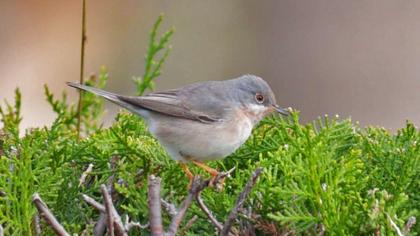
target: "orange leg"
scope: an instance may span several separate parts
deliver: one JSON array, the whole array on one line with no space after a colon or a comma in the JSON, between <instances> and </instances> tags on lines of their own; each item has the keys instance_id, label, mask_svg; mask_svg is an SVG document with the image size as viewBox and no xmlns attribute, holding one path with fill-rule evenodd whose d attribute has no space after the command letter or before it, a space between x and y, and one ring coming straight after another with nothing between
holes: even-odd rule
<instances>
[{"instance_id":1,"label":"orange leg","mask_svg":"<svg viewBox=\"0 0 420 236\"><path fill-rule=\"evenodd\" d=\"M187 165L187 164L180 162L179 165L180 163L181 167L185 173L186 175L189 179L189 183L187 188L190 189L191 186L194 178L194 176L189 169Z\"/></svg>"},{"instance_id":2,"label":"orange leg","mask_svg":"<svg viewBox=\"0 0 420 236\"><path fill-rule=\"evenodd\" d=\"M199 167L203 169L207 172L212 176L210 183L210 185L213 185L213 183L216 177L219 173L217 170L210 167L200 162L192 160L193 163Z\"/></svg>"}]
</instances>

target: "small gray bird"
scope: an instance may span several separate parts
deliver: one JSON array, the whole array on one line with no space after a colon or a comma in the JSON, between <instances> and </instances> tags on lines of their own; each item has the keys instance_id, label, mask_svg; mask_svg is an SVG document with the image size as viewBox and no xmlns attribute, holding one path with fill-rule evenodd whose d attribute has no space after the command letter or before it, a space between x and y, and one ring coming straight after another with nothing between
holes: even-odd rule
<instances>
[{"instance_id":1,"label":"small gray bird","mask_svg":"<svg viewBox=\"0 0 420 236\"><path fill-rule=\"evenodd\" d=\"M191 162L209 172L213 180L218 175L218 171L205 165L204 161L216 160L226 157L237 149L248 139L254 126L268 114L276 111L284 115L288 114L287 110L279 107L276 103L275 97L270 87L262 78L252 75L244 75L238 78L222 81L209 81L191 84L177 89L153 93L143 96L125 96L112 93L95 88L75 83L67 82L69 86L91 92L109 100L144 118L153 136L162 144L172 159L179 161L191 183L193 176L185 162Z\"/></svg>"}]
</instances>

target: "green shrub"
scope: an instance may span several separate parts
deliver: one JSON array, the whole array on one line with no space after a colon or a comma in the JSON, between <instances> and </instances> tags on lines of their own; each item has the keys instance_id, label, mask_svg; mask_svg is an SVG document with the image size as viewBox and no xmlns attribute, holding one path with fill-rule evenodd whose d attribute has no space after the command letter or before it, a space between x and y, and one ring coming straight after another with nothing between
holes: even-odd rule
<instances>
[{"instance_id":1,"label":"green shrub","mask_svg":"<svg viewBox=\"0 0 420 236\"><path fill-rule=\"evenodd\" d=\"M253 171L258 167L264 167L264 172L247 201L238 223L251 222L257 234L266 235L286 233L312 235L317 234L340 235L397 235L397 229L404 233L409 216L419 219L420 199L420 171L419 130L410 123L393 135L383 128L362 128L348 120L324 117L308 124L299 124L299 115L295 112L287 119L276 116L267 118L255 129L251 138L235 153L223 160L209 163L214 167L225 170L237 167L221 193L208 188L202 193L202 197L217 219L224 221L233 206L237 196ZM171 160L156 140L149 133L140 117L121 111L110 128L102 128L100 122L103 106L103 100L90 94L83 93L82 126L85 137L79 141L77 137L77 107L69 104L64 93L61 99L56 99L46 85L45 90L46 98L57 116L54 122L48 127L28 129L23 136L19 136L21 93L16 89L15 105L0 106L2 126L0 137L0 222L6 235L33 235L36 210L30 201L34 191L39 193L59 220L69 232L92 234L93 223L98 219L99 213L82 200L81 193L101 200L100 185L112 179L118 197L115 204L119 213L142 223L148 222L147 191L147 175L154 174L162 178L162 198L179 205L187 193L188 180L177 163ZM198 219L188 231L189 235L213 235L214 229L200 209L194 205L188 209L186 220L197 214ZM155 26L152 34L146 66L155 65L156 48L165 49L171 33L165 33L163 45L156 38L156 32L161 20ZM135 80L139 95L152 86L152 80L159 75L161 65L168 54L164 54L163 61L157 61L158 69L149 68L143 79ZM106 70L102 69L97 79L92 77L85 83L103 88L108 78ZM81 184L79 178L91 163L94 169ZM419 235L420 229L418 222L410 231L409 235ZM133 235L148 234L148 229L131 231ZM43 235L51 235L52 231L42 224ZM169 222L169 215L164 215L165 225ZM206 174L195 168L194 173Z\"/></svg>"}]
</instances>

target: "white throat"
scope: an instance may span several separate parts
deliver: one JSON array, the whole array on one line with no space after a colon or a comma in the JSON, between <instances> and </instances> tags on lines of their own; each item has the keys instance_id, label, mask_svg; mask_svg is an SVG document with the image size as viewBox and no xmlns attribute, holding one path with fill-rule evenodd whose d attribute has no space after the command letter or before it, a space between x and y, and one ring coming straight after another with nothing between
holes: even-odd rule
<instances>
[{"instance_id":1,"label":"white throat","mask_svg":"<svg viewBox=\"0 0 420 236\"><path fill-rule=\"evenodd\" d=\"M262 105L254 104L252 104L247 106L249 117L252 121L254 125L261 121L267 113L268 109L268 108Z\"/></svg>"}]
</instances>

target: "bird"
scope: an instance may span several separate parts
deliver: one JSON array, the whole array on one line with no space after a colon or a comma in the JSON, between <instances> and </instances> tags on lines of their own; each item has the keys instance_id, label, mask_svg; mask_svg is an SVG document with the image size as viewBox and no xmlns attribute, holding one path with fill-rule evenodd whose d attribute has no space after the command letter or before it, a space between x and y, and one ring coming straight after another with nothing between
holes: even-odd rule
<instances>
[{"instance_id":1,"label":"bird","mask_svg":"<svg viewBox=\"0 0 420 236\"><path fill-rule=\"evenodd\" d=\"M149 131L160 143L172 159L178 162L192 184L194 177L187 164L192 163L208 172L211 176L210 184L214 181L219 172L205 164L205 162L222 159L231 154L241 146L250 136L254 127L267 115L276 112L287 116L290 111L277 105L275 95L267 82L256 75L246 74L234 79L215 81L207 81L194 83L175 89L158 92L153 92L143 96L126 96L109 92L93 87L71 82L66 82L69 86L96 94L114 103L143 118L146 122Z\"/></svg>"}]
</instances>

